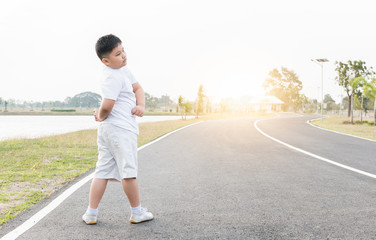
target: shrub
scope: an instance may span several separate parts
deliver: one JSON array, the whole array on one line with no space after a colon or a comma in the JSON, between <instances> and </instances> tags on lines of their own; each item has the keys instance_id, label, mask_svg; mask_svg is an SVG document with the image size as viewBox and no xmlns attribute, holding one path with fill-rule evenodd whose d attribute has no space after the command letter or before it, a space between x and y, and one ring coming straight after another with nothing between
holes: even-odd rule
<instances>
[{"instance_id":1,"label":"shrub","mask_svg":"<svg viewBox=\"0 0 376 240\"><path fill-rule=\"evenodd\" d=\"M74 109L51 109L51 112L76 112L76 110Z\"/></svg>"}]
</instances>

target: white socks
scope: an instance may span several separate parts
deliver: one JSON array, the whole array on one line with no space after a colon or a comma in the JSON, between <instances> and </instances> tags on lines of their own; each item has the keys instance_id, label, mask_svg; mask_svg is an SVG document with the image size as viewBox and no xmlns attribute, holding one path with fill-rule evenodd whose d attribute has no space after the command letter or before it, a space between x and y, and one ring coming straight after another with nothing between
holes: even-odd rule
<instances>
[{"instance_id":1,"label":"white socks","mask_svg":"<svg viewBox=\"0 0 376 240\"><path fill-rule=\"evenodd\" d=\"M86 213L92 215L97 215L98 213L98 209L93 209L88 206Z\"/></svg>"},{"instance_id":2,"label":"white socks","mask_svg":"<svg viewBox=\"0 0 376 240\"><path fill-rule=\"evenodd\" d=\"M132 208L131 206L131 209L132 213L139 214L143 213L141 211L141 205L137 206L139 207Z\"/></svg>"},{"instance_id":3,"label":"white socks","mask_svg":"<svg viewBox=\"0 0 376 240\"><path fill-rule=\"evenodd\" d=\"M97 215L98 213L98 209L93 209L89 207L88 206L86 213L92 215ZM139 207L132 208L131 206L131 209L132 213L139 214L143 213L141 211L141 205L137 206Z\"/></svg>"}]
</instances>

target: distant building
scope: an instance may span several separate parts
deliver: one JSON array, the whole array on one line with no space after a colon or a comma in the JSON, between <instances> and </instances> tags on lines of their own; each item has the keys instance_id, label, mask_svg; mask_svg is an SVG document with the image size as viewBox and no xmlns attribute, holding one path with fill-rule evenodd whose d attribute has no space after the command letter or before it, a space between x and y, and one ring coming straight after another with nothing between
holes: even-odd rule
<instances>
[{"instance_id":1,"label":"distant building","mask_svg":"<svg viewBox=\"0 0 376 240\"><path fill-rule=\"evenodd\" d=\"M274 96L263 96L263 97L252 99L251 104L251 108L253 111L266 112L278 112L282 110L282 104L283 106L284 102Z\"/></svg>"},{"instance_id":2,"label":"distant building","mask_svg":"<svg viewBox=\"0 0 376 240\"><path fill-rule=\"evenodd\" d=\"M227 98L223 99L218 103L212 103L212 112L277 112L282 111L282 106L284 102L274 96L243 96L245 97L233 98Z\"/></svg>"}]
</instances>

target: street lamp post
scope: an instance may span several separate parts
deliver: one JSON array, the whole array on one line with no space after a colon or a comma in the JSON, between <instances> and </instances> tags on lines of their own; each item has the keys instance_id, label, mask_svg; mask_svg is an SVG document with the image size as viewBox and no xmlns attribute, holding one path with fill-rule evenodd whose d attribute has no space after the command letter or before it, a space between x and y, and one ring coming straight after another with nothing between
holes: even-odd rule
<instances>
[{"instance_id":1,"label":"street lamp post","mask_svg":"<svg viewBox=\"0 0 376 240\"><path fill-rule=\"evenodd\" d=\"M324 58L322 59L312 59L310 60L318 64L321 68L321 121L323 121L323 63L325 62L329 62L329 60L328 60Z\"/></svg>"}]
</instances>

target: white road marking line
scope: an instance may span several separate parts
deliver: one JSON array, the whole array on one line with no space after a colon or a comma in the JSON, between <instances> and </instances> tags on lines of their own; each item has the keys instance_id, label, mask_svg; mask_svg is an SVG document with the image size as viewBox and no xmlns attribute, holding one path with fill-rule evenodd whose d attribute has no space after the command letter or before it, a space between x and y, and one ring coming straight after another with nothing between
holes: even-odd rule
<instances>
[{"instance_id":1,"label":"white road marking line","mask_svg":"<svg viewBox=\"0 0 376 240\"><path fill-rule=\"evenodd\" d=\"M22 224L10 232L3 236L0 240L11 240L15 239L32 227L52 211L77 190L89 181L94 177L94 173L92 173L70 187L61 194L45 207L39 211L34 215L27 220ZM185 126L173 131L166 134L142 146L137 149L139 151L165 138L170 135L179 131L197 124L201 123L202 121L195 123Z\"/></svg>"},{"instance_id":2,"label":"white road marking line","mask_svg":"<svg viewBox=\"0 0 376 240\"><path fill-rule=\"evenodd\" d=\"M168 136L174 133L189 127L196 125L200 123L202 123L202 121L196 123L194 123L180 128L166 134L148 143L143 145L144 146L139 147L138 150L139 151L145 148L150 145L154 144L154 143L159 141Z\"/></svg>"},{"instance_id":3,"label":"white road marking line","mask_svg":"<svg viewBox=\"0 0 376 240\"><path fill-rule=\"evenodd\" d=\"M266 137L270 138L270 139L283 145L294 150L310 156L317 159L328 163L354 172L370 177L376 179L376 175L345 165L317 155L299 148L293 146L279 140L273 137L272 137L261 130L257 125L258 122L263 120L265 119L260 119L254 122L254 126L256 129L258 131L263 135Z\"/></svg>"}]
</instances>

